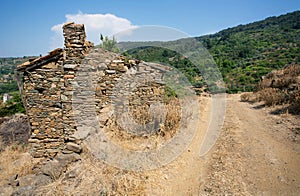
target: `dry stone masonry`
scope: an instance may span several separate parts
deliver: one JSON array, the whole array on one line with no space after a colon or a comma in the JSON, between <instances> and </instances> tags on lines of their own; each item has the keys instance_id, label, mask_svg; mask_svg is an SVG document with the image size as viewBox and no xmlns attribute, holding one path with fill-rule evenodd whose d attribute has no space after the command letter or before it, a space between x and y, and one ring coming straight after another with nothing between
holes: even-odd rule
<instances>
[{"instance_id":1,"label":"dry stone masonry","mask_svg":"<svg viewBox=\"0 0 300 196\"><path fill-rule=\"evenodd\" d=\"M44 56L19 65L16 69L16 73L20 90L22 94L25 108L30 121L31 133L30 140L33 157L54 157L58 154L81 153L83 140L98 129L106 126L107 122L113 118L120 121L119 123L126 128L131 129L134 134L142 134L147 134L147 130L152 130L157 128L157 122L163 118L163 114L155 114L154 112L150 118L160 118L143 128L133 129L130 125L135 123L129 121L123 115L129 109L133 111L138 107L142 105L149 106L157 101L161 101L164 97L164 92L163 73L170 70L167 67L151 63L140 62L136 60L127 60L123 57L99 48L93 48L93 44L86 40L84 25L71 23L67 23L63 27L65 41L65 45L64 49L57 49ZM115 106L114 113L110 110ZM97 115L98 122L94 122ZM137 130L142 130L142 133L138 133Z\"/></svg>"}]
</instances>

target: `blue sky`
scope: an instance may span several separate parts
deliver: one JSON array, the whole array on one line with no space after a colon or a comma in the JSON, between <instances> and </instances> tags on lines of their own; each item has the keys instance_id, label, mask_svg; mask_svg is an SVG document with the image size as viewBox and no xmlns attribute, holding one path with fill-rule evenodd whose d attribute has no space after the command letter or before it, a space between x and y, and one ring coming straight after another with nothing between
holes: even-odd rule
<instances>
[{"instance_id":1,"label":"blue sky","mask_svg":"<svg viewBox=\"0 0 300 196\"><path fill-rule=\"evenodd\" d=\"M276 16L290 12L300 10L300 0L200 0L151 0L146 1L140 0L1 0L0 25L1 23L0 50L0 57L34 55L45 54L49 51L62 44L60 25L69 20L73 19L77 21L87 23L88 39L94 41L98 31L106 35L110 35L127 28L143 26L144 25L154 25L165 26L175 28L192 36L198 36L219 31L226 28L255 21L264 19L270 16Z\"/></svg>"}]
</instances>

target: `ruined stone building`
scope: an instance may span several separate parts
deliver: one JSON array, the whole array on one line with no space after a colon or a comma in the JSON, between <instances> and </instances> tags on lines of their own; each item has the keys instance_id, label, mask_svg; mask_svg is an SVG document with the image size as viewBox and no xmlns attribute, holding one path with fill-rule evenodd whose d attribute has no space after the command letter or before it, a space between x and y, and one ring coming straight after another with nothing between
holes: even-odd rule
<instances>
[{"instance_id":1,"label":"ruined stone building","mask_svg":"<svg viewBox=\"0 0 300 196\"><path fill-rule=\"evenodd\" d=\"M127 60L117 54L106 51L99 48L94 48L92 43L86 40L84 25L71 23L68 23L63 26L63 30L65 41L64 49L56 49L48 53L48 55L37 58L19 65L16 69L16 73L20 90L29 120L31 129L31 136L29 142L32 147L31 152L34 157L54 157L58 153L70 153L74 152L79 153L82 151L82 140L86 139L93 132L97 132L102 128L106 126L109 120L113 118L123 119L124 126L130 126L128 121L122 115L124 110L135 105L150 104L163 98L164 90L162 79L163 75L161 75L169 69L163 66L131 60ZM116 105L115 110L120 112L111 113L112 102ZM151 126L157 128L158 124L153 123L143 128L146 130Z\"/></svg>"}]
</instances>

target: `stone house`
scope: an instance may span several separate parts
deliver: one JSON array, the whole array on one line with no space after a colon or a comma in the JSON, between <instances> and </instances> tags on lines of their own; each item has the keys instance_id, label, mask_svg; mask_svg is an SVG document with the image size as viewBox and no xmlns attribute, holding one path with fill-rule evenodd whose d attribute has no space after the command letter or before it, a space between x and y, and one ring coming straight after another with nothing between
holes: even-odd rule
<instances>
[{"instance_id":1,"label":"stone house","mask_svg":"<svg viewBox=\"0 0 300 196\"><path fill-rule=\"evenodd\" d=\"M88 130L95 130L95 126L103 128L107 122L112 116L108 114L112 102L121 100L117 96L126 97L125 103L120 104L120 110L124 109L123 104L132 106L155 101L161 99L164 92L162 79L163 73L170 70L164 66L140 62L133 60L126 61L123 57L117 54L102 50L93 48L93 43L86 40L84 25L71 23L64 24L63 29L65 44L64 50L59 48L52 51L47 55L40 57L17 66L15 73L31 128L31 136L29 140L33 157L54 157L59 153L70 153L74 152L79 153L82 151L82 141L90 134ZM100 114L102 115L96 118L98 125L94 125L90 122L86 123L81 123L82 121L95 120L94 116Z\"/></svg>"}]
</instances>

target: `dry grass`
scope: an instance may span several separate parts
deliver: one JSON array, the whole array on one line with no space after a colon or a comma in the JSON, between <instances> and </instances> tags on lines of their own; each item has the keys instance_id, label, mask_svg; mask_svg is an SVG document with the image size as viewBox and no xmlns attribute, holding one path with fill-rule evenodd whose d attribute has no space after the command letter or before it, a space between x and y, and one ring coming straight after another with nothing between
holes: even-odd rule
<instances>
[{"instance_id":1,"label":"dry grass","mask_svg":"<svg viewBox=\"0 0 300 196\"><path fill-rule=\"evenodd\" d=\"M283 69L279 70L275 70L266 75L263 80L261 80L259 84L257 86L257 91L264 90L262 89L269 88L277 88L281 89L289 87L291 84L295 83L299 83L300 81L297 81L300 75L300 66L298 65L291 65Z\"/></svg>"},{"instance_id":2,"label":"dry grass","mask_svg":"<svg viewBox=\"0 0 300 196\"><path fill-rule=\"evenodd\" d=\"M81 155L82 160L69 165L67 171L52 183L44 186L38 187L34 190L34 194L41 195L145 195L145 185L147 180L143 173L133 172L119 169L108 165L96 159L90 154L87 152ZM5 148L0 154L0 190L2 189L0 194L9 195L13 193L14 189L12 186L8 186L8 182L12 181L16 174L20 177L33 173L32 168L39 164L39 159L33 159L27 152L26 154L27 148L19 145L14 144Z\"/></svg>"},{"instance_id":3,"label":"dry grass","mask_svg":"<svg viewBox=\"0 0 300 196\"><path fill-rule=\"evenodd\" d=\"M259 97L255 94L251 92L245 92L247 93L243 93L240 97L242 102L254 102L258 101Z\"/></svg>"},{"instance_id":4,"label":"dry grass","mask_svg":"<svg viewBox=\"0 0 300 196\"><path fill-rule=\"evenodd\" d=\"M271 106L281 104L285 102L286 102L287 98L286 93L282 92L280 89L274 88L265 88L264 90L260 91L259 92L259 100L264 101L265 105L267 106Z\"/></svg>"},{"instance_id":5,"label":"dry grass","mask_svg":"<svg viewBox=\"0 0 300 196\"><path fill-rule=\"evenodd\" d=\"M145 195L145 188L146 178L140 173L127 171L116 168L109 166L98 160L93 158L93 156L89 154L85 154L82 158L82 161L72 164L68 169L65 175L62 175L59 179L52 183L46 186L39 188L36 192L42 195ZM76 177L72 178L70 174L75 174Z\"/></svg>"},{"instance_id":6,"label":"dry grass","mask_svg":"<svg viewBox=\"0 0 300 196\"><path fill-rule=\"evenodd\" d=\"M149 109L150 109L150 106L145 104L137 106L130 106L129 111L130 111L130 115L135 121L137 123L144 125L151 121L151 117Z\"/></svg>"},{"instance_id":7,"label":"dry grass","mask_svg":"<svg viewBox=\"0 0 300 196\"><path fill-rule=\"evenodd\" d=\"M287 67L287 68L283 70L283 73L286 75L290 75L292 77L296 77L300 75L300 66L298 65L294 65L296 64L292 65L291 65Z\"/></svg>"},{"instance_id":8,"label":"dry grass","mask_svg":"<svg viewBox=\"0 0 300 196\"><path fill-rule=\"evenodd\" d=\"M291 110L295 113L296 113L300 114L300 86L298 86L298 90L294 91L292 95L293 96L293 100L295 100L291 103L290 107L290 111Z\"/></svg>"},{"instance_id":9,"label":"dry grass","mask_svg":"<svg viewBox=\"0 0 300 196\"><path fill-rule=\"evenodd\" d=\"M300 113L300 72L300 65L291 65L283 69L279 70L275 70L270 73L263 78L257 86L254 98L250 98L250 94L245 94L241 96L241 101L251 101L252 99L256 101L263 101L266 106L271 106L285 104L289 104L289 109L294 111L296 113Z\"/></svg>"},{"instance_id":10,"label":"dry grass","mask_svg":"<svg viewBox=\"0 0 300 196\"><path fill-rule=\"evenodd\" d=\"M176 131L179 129L181 121L181 107L180 103L178 99L174 98L165 104L163 108L156 108L155 114L159 115L165 113L165 118L163 123L159 124L159 129L155 132L145 135L141 135L133 134L122 128L119 125L116 121L115 117L111 118L107 124L105 131L110 140L127 149L132 150L146 150L158 148L166 142L175 135ZM150 116L150 106L141 106L139 107L134 107L134 112L131 117L140 125L143 125L147 123L151 120L153 120L153 116Z\"/></svg>"},{"instance_id":11,"label":"dry grass","mask_svg":"<svg viewBox=\"0 0 300 196\"><path fill-rule=\"evenodd\" d=\"M179 127L181 120L181 108L179 100L174 98L175 99L170 100L166 106L167 113L166 118L163 129L160 130L162 135L169 135L170 137L174 135L176 131Z\"/></svg>"},{"instance_id":12,"label":"dry grass","mask_svg":"<svg viewBox=\"0 0 300 196\"><path fill-rule=\"evenodd\" d=\"M0 135L0 153L5 149L5 145Z\"/></svg>"},{"instance_id":13,"label":"dry grass","mask_svg":"<svg viewBox=\"0 0 300 196\"><path fill-rule=\"evenodd\" d=\"M3 146L3 142L2 145L1 149L3 149L0 153L0 186L7 184L8 180L12 178L14 176L18 174L18 176L23 176L32 173L32 168L33 168L37 161L33 159L27 151L28 151L27 147L17 144L12 144L8 146L4 147Z\"/></svg>"}]
</instances>

